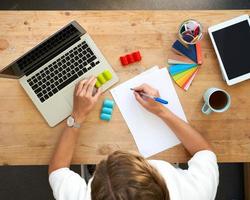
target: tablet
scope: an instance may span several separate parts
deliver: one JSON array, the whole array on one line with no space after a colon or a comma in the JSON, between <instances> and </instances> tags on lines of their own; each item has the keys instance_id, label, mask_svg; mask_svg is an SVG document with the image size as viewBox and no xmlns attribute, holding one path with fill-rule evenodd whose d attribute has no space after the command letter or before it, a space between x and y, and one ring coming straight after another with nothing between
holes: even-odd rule
<instances>
[{"instance_id":1,"label":"tablet","mask_svg":"<svg viewBox=\"0 0 250 200\"><path fill-rule=\"evenodd\" d=\"M228 85L232 85L250 78L250 24L249 15L243 15L238 17L224 22L210 27L208 29L209 34L219 62L220 66L223 76L226 81Z\"/></svg>"}]
</instances>

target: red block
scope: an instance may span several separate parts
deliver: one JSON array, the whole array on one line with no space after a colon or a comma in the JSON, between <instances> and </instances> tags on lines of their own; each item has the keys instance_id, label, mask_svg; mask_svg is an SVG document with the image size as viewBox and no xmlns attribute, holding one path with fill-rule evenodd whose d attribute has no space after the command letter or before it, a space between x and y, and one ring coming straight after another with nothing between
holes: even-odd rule
<instances>
[{"instance_id":1,"label":"red block","mask_svg":"<svg viewBox=\"0 0 250 200\"><path fill-rule=\"evenodd\" d=\"M121 55L120 60L123 66L124 65L128 65L129 64L126 56L122 56Z\"/></svg>"},{"instance_id":2,"label":"red block","mask_svg":"<svg viewBox=\"0 0 250 200\"><path fill-rule=\"evenodd\" d=\"M127 55L126 56L126 57L128 61L129 64L136 62L135 61L132 55L133 54L129 54Z\"/></svg>"},{"instance_id":3,"label":"red block","mask_svg":"<svg viewBox=\"0 0 250 200\"><path fill-rule=\"evenodd\" d=\"M141 60L141 56L139 51L132 53L133 57L135 61L140 61Z\"/></svg>"},{"instance_id":4,"label":"red block","mask_svg":"<svg viewBox=\"0 0 250 200\"><path fill-rule=\"evenodd\" d=\"M137 62L141 60L141 55L139 51L135 51L137 52L134 52L130 54L124 55L126 56L121 56L120 59L122 65L124 66L132 63Z\"/></svg>"}]
</instances>

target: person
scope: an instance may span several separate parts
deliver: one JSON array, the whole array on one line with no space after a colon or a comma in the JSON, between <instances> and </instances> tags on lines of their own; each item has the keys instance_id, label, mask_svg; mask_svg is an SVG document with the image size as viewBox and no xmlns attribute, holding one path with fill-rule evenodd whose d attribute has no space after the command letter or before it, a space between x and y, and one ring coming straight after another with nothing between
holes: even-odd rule
<instances>
[{"instance_id":1,"label":"person","mask_svg":"<svg viewBox=\"0 0 250 200\"><path fill-rule=\"evenodd\" d=\"M93 176L87 185L84 179L74 172L69 169L69 168L79 134L79 126L66 126L60 138L50 162L48 171L49 175L49 182L52 189L54 197L58 200L138 200L211 200L215 198L219 179L219 175L216 157L210 145L202 136L202 135L188 124L176 116L169 110L161 104L152 100L141 96L140 92L160 97L159 92L148 85L144 84L135 88L134 96L141 106L150 112L156 115L170 127L182 143L185 148L192 156L188 163L188 169L184 170L176 167L167 162L158 160L147 160L139 155L118 151L113 153L99 163ZM94 107L101 93L100 89L94 94L95 76L88 79L80 81L75 89L73 110L71 115L76 124L80 124L84 127L84 122L91 111Z\"/></svg>"}]
</instances>

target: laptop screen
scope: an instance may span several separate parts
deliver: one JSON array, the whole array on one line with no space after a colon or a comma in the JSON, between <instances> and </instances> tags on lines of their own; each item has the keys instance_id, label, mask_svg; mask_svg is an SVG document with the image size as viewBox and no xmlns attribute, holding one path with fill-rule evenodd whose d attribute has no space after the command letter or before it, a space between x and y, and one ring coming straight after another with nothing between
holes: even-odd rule
<instances>
[{"instance_id":1,"label":"laptop screen","mask_svg":"<svg viewBox=\"0 0 250 200\"><path fill-rule=\"evenodd\" d=\"M78 29L79 25L74 21L63 28L41 43L24 55L12 63L2 70L0 72L0 77L19 78L24 75L28 75L30 74L56 56L66 49L78 40L79 40L81 35L82 35L82 31Z\"/></svg>"}]
</instances>

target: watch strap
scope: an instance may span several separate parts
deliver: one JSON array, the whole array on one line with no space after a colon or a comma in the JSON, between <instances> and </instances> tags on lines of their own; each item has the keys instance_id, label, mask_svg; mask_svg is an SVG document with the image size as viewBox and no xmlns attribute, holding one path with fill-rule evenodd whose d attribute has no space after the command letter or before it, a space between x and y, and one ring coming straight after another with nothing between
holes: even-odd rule
<instances>
[{"instance_id":1,"label":"watch strap","mask_svg":"<svg viewBox=\"0 0 250 200\"><path fill-rule=\"evenodd\" d=\"M81 125L75 121L74 117L72 115L68 117L67 122L67 126L70 127L76 128L80 128Z\"/></svg>"},{"instance_id":2,"label":"watch strap","mask_svg":"<svg viewBox=\"0 0 250 200\"><path fill-rule=\"evenodd\" d=\"M78 123L74 122L73 126L72 127L76 128L80 128L82 126Z\"/></svg>"}]
</instances>

